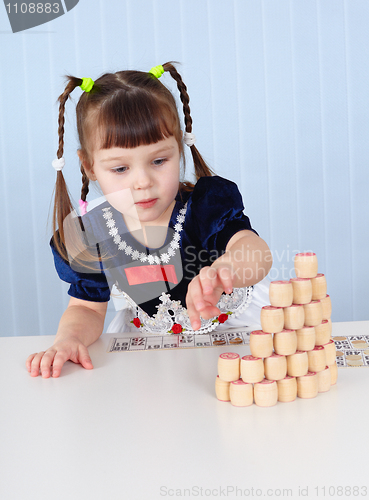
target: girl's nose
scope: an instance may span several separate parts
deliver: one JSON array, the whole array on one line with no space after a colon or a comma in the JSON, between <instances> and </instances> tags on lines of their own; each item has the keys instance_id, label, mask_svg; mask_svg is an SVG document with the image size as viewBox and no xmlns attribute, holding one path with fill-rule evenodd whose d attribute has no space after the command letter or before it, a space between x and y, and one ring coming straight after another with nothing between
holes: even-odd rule
<instances>
[{"instance_id":1,"label":"girl's nose","mask_svg":"<svg viewBox=\"0 0 369 500\"><path fill-rule=\"evenodd\" d=\"M134 188L137 189L145 189L149 188L152 184L152 179L150 174L148 170L144 168L137 168L136 173L134 181Z\"/></svg>"}]
</instances>

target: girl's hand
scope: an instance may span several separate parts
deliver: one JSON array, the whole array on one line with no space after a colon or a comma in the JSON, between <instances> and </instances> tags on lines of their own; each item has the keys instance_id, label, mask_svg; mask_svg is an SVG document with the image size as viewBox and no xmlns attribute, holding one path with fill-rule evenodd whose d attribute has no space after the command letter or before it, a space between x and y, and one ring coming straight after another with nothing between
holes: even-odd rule
<instances>
[{"instance_id":1,"label":"girl's hand","mask_svg":"<svg viewBox=\"0 0 369 500\"><path fill-rule=\"evenodd\" d=\"M217 263L217 266L206 267L202 268L197 276L189 283L186 299L187 308L192 328L197 331L201 325L200 314L203 319L209 319L220 314L220 310L216 306L222 293L231 293L233 289L232 266L230 263Z\"/></svg>"},{"instance_id":2,"label":"girl's hand","mask_svg":"<svg viewBox=\"0 0 369 500\"><path fill-rule=\"evenodd\" d=\"M66 361L70 360L81 365L86 369L92 369L93 367L87 348L77 338L69 337L68 338L57 342L51 347L44 352L36 353L31 355L27 358L26 365L28 371L32 377L37 377L40 371L43 378L49 378L52 372L52 377L55 378L59 377L62 367Z\"/></svg>"}]
</instances>

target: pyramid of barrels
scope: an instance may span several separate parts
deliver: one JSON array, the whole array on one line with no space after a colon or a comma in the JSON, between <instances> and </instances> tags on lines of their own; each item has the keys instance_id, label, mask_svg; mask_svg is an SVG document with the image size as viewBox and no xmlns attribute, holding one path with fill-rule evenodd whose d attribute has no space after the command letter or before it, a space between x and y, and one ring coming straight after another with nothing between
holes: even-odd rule
<instances>
[{"instance_id":1,"label":"pyramid of barrels","mask_svg":"<svg viewBox=\"0 0 369 500\"><path fill-rule=\"evenodd\" d=\"M240 358L239 354L230 352L221 354L218 359L218 374L215 385L217 399L223 401L229 401L235 406L248 406L254 404L264 407L273 406L278 402L291 402L298 398L314 398L320 393L328 392L337 379L336 349L332 338L331 303L324 274L318 273L318 261L315 253L309 252L296 254L294 264L296 277L288 281L274 281L270 283L269 296L271 305L262 308L260 317L262 330L254 331L250 333L250 348L251 354Z\"/></svg>"}]
</instances>

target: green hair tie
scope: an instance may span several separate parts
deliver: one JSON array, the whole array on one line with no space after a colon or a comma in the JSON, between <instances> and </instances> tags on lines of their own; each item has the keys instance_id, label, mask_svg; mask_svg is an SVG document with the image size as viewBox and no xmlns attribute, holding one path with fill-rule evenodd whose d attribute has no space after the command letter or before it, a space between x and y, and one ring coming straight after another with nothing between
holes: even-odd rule
<instances>
[{"instance_id":1,"label":"green hair tie","mask_svg":"<svg viewBox=\"0 0 369 500\"><path fill-rule=\"evenodd\" d=\"M90 78L82 78L82 83L80 86L82 90L86 92L90 92L92 89L94 85L94 81Z\"/></svg>"},{"instance_id":2,"label":"green hair tie","mask_svg":"<svg viewBox=\"0 0 369 500\"><path fill-rule=\"evenodd\" d=\"M162 65L159 65L154 67L148 72L152 74L157 78L161 78L159 77L164 73L164 69Z\"/></svg>"}]
</instances>

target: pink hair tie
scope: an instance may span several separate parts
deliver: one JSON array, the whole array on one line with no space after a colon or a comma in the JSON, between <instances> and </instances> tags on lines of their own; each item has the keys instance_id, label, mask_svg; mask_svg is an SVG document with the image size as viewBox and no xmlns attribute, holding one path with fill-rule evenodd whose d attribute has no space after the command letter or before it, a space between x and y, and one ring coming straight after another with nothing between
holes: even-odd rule
<instances>
[{"instance_id":1,"label":"pink hair tie","mask_svg":"<svg viewBox=\"0 0 369 500\"><path fill-rule=\"evenodd\" d=\"M81 214L82 216L86 214L87 212L87 208L88 202L86 201L82 201L84 200L80 199L79 202Z\"/></svg>"}]
</instances>

